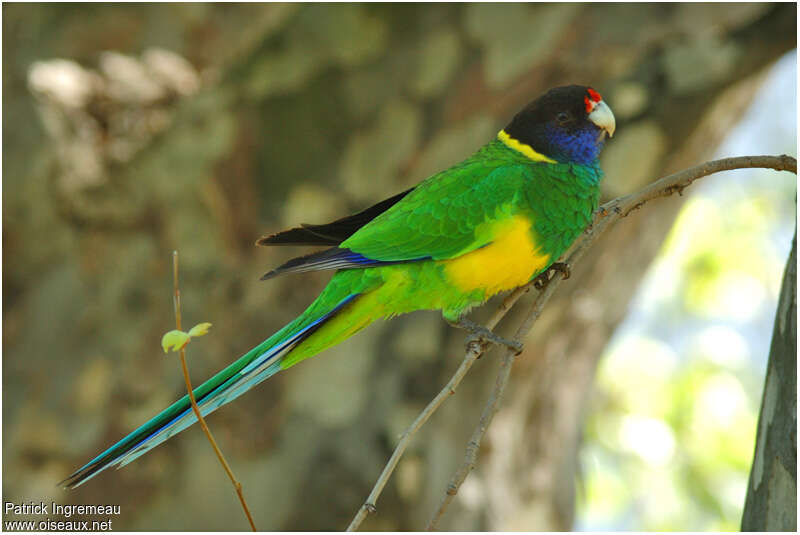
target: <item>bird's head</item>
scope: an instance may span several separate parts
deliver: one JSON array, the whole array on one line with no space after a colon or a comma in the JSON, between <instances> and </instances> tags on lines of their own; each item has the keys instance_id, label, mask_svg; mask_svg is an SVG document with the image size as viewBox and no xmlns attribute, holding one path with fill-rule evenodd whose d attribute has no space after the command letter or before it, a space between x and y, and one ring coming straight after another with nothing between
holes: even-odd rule
<instances>
[{"instance_id":1,"label":"bird's head","mask_svg":"<svg viewBox=\"0 0 800 535\"><path fill-rule=\"evenodd\" d=\"M515 116L504 131L510 138L522 144L527 145L542 155L560 162L569 162L588 164L595 162L604 143L607 133L610 138L615 130L615 117L598 92L587 86L570 85L552 89L532 102Z\"/></svg>"}]
</instances>

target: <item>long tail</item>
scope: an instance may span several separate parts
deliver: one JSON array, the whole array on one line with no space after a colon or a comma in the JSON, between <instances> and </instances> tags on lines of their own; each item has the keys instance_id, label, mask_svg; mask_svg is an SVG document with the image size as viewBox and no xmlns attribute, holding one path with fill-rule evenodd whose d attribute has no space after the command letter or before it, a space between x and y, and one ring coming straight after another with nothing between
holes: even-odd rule
<instances>
[{"instance_id":1,"label":"long tail","mask_svg":"<svg viewBox=\"0 0 800 535\"><path fill-rule=\"evenodd\" d=\"M348 293L329 285L304 313L282 329L193 390L196 400L203 415L207 415L276 373L343 340L370 323L376 316L362 303L358 303L360 294ZM110 466L121 468L197 421L187 394L59 483L64 488L76 488Z\"/></svg>"}]
</instances>

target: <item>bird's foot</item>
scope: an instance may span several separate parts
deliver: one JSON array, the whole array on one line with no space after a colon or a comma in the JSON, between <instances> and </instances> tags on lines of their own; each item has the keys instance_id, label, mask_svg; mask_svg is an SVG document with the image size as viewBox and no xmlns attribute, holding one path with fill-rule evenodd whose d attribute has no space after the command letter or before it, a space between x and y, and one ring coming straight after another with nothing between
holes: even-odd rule
<instances>
[{"instance_id":1,"label":"bird's foot","mask_svg":"<svg viewBox=\"0 0 800 535\"><path fill-rule=\"evenodd\" d=\"M551 273L560 272L562 275L562 279L565 280L569 278L571 274L570 266L566 263L560 262L556 262L552 264L540 274L533 279L533 284L536 289L541 290L547 286L547 285L552 279Z\"/></svg>"},{"instance_id":2,"label":"bird's foot","mask_svg":"<svg viewBox=\"0 0 800 535\"><path fill-rule=\"evenodd\" d=\"M467 341L468 347L472 342L485 343L491 343L497 345L503 346L511 350L517 355L521 353L523 348L522 343L513 340L509 340L499 336L492 331L465 318L461 318L456 321L447 320L450 325L460 329L465 330L471 334Z\"/></svg>"}]
</instances>

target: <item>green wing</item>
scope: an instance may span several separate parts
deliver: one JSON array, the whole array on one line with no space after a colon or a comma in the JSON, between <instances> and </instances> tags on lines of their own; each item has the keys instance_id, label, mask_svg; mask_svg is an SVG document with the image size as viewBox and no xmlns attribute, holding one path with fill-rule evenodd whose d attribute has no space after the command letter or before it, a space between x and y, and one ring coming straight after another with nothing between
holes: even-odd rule
<instances>
[{"instance_id":1,"label":"green wing","mask_svg":"<svg viewBox=\"0 0 800 535\"><path fill-rule=\"evenodd\" d=\"M339 245L372 260L383 261L406 261L427 258L439 260L457 257L490 243L493 237L484 223L502 219L518 213L526 190L535 176L534 166L505 161L474 157L459 165L426 179L399 202L377 217Z\"/></svg>"}]
</instances>

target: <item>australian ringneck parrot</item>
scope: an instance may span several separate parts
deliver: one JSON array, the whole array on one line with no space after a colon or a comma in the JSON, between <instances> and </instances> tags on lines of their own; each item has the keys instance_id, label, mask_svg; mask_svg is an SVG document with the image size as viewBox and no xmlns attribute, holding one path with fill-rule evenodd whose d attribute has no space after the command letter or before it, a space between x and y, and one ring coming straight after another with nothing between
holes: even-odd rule
<instances>
[{"instance_id":1,"label":"australian ringneck parrot","mask_svg":"<svg viewBox=\"0 0 800 535\"><path fill-rule=\"evenodd\" d=\"M205 415L234 399L267 378L346 339L376 320L423 309L439 309L447 320L456 321L470 309L498 293L523 285L552 265L587 226L598 203L601 172L597 159L606 137L615 131L615 118L596 90L579 85L554 88L521 110L497 136L464 161L421 182L416 186L357 214L323 225L306 225L258 240L261 245L299 244L332 246L326 250L291 260L262 277L317 270L337 270L328 284L304 313L194 390L198 405ZM186 395L70 475L61 485L70 488L79 486L109 466L124 466L197 421Z\"/></svg>"}]
</instances>

